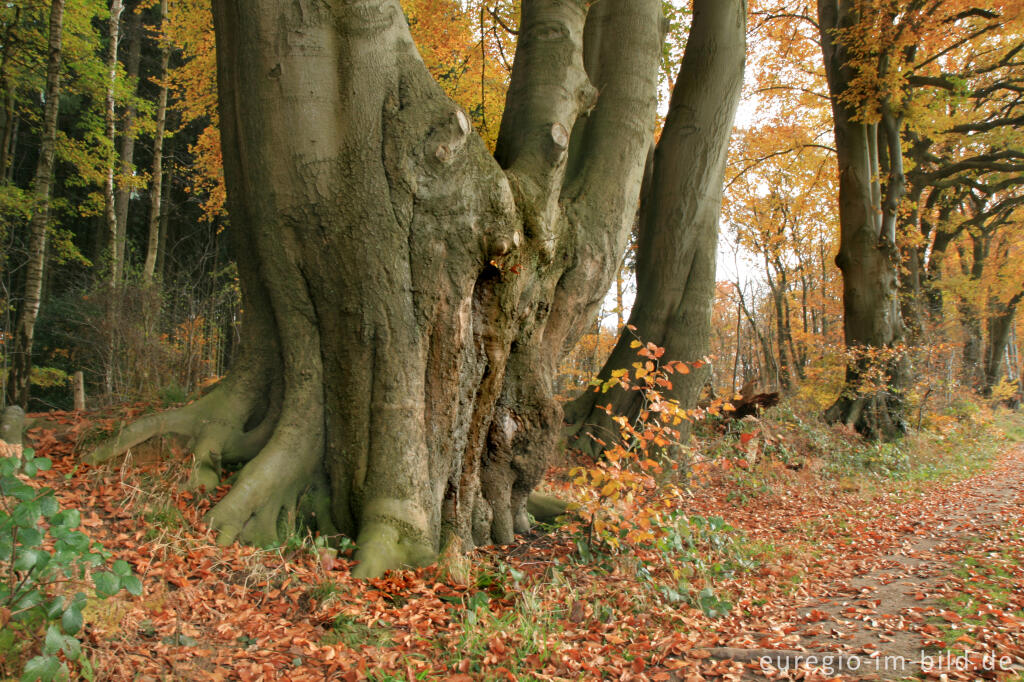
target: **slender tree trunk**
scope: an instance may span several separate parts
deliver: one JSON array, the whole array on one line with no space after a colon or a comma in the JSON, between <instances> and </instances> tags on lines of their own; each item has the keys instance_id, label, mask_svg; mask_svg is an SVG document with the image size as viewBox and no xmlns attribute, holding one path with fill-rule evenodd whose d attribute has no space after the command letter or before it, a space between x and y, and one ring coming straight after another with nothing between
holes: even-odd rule
<instances>
[{"instance_id":1,"label":"slender tree trunk","mask_svg":"<svg viewBox=\"0 0 1024 682\"><path fill-rule=\"evenodd\" d=\"M976 309L972 305L960 304L959 309L964 335L962 379L965 384L975 390L980 391L984 389L985 374L983 325Z\"/></svg>"},{"instance_id":2,"label":"slender tree trunk","mask_svg":"<svg viewBox=\"0 0 1024 682\"><path fill-rule=\"evenodd\" d=\"M927 231L926 237L932 244L928 260L921 271L921 286L923 297L924 312L923 316L930 326L934 327L939 325L943 322L944 295L940 285L944 260L947 249L958 233L932 228L931 224L922 223L922 232ZM943 205L935 222L936 225L946 225L952 210L952 205Z\"/></svg>"},{"instance_id":3,"label":"slender tree trunk","mask_svg":"<svg viewBox=\"0 0 1024 682\"><path fill-rule=\"evenodd\" d=\"M787 317L784 301L786 286L784 272L780 269L776 269L780 276L778 281L772 276L766 252L765 259L767 280L772 300L776 330L776 341L778 350L777 359L779 386L782 390L787 391L792 388L793 354L787 355Z\"/></svg>"},{"instance_id":4,"label":"slender tree trunk","mask_svg":"<svg viewBox=\"0 0 1024 682\"><path fill-rule=\"evenodd\" d=\"M985 387L986 368L984 357L984 347L982 309L977 300L969 296L960 300L957 306L965 336L963 352L963 379L966 384L979 391L984 391ZM972 235L972 248L970 262L961 243L957 244L962 272L967 280L979 286L983 277L988 254L988 239L984 234Z\"/></svg>"},{"instance_id":5,"label":"slender tree trunk","mask_svg":"<svg viewBox=\"0 0 1024 682\"><path fill-rule=\"evenodd\" d=\"M988 345L986 351L984 393L988 396L1002 377L1006 366L1006 358L1015 319L1015 315L1017 307L1024 296L1024 292L1018 292L1007 303L994 303L991 307L988 323Z\"/></svg>"},{"instance_id":6,"label":"slender tree trunk","mask_svg":"<svg viewBox=\"0 0 1024 682\"><path fill-rule=\"evenodd\" d=\"M862 21L853 0L818 0L818 13L825 67L831 94L839 174L840 249L835 261L843 276L844 336L849 353L844 390L826 414L828 421L849 424L868 437L894 439L906 431L902 391L905 369L897 349L903 338L898 285L899 259L894 237L899 203L905 192L899 120L883 102L880 124L867 124L858 120L856 110L840 100L847 91L854 76L847 47L837 39L836 32ZM882 162L888 162L884 192L880 181L883 177Z\"/></svg>"},{"instance_id":7,"label":"slender tree trunk","mask_svg":"<svg viewBox=\"0 0 1024 682\"><path fill-rule=\"evenodd\" d=\"M12 165L11 161L14 153L14 138L16 127L15 100L13 88L8 85L4 90L4 123L2 131L2 140L0 140L0 182L9 182L11 178L10 169Z\"/></svg>"},{"instance_id":8,"label":"slender tree trunk","mask_svg":"<svg viewBox=\"0 0 1024 682\"><path fill-rule=\"evenodd\" d=\"M740 306L749 323L750 327L758 342L764 363L764 371L761 375L766 382L770 378L766 375L770 370L772 379L772 387L776 389L780 387L780 373L775 354L773 352L769 340L758 326L750 310L746 305L742 291L738 289ZM771 332L769 328L768 332L769 336Z\"/></svg>"},{"instance_id":9,"label":"slender tree trunk","mask_svg":"<svg viewBox=\"0 0 1024 682\"><path fill-rule=\"evenodd\" d=\"M740 285L738 281L735 285L737 292L735 339L734 360L733 364L732 379L730 386L731 392L735 393L737 386L738 369L741 352L742 323L741 308L739 298L739 289Z\"/></svg>"},{"instance_id":10,"label":"slender tree trunk","mask_svg":"<svg viewBox=\"0 0 1024 682\"><path fill-rule=\"evenodd\" d=\"M925 313L927 302L922 285L922 280L924 248L914 245L904 250L903 258L906 265L906 275L901 282L901 310L908 339L913 343L918 343L923 338Z\"/></svg>"},{"instance_id":11,"label":"slender tree trunk","mask_svg":"<svg viewBox=\"0 0 1024 682\"><path fill-rule=\"evenodd\" d=\"M40 147L36 170L32 185L33 213L29 223L28 254L22 299L15 326L14 341L7 386L9 402L27 408L29 396L34 329L40 306L44 270L52 179L54 168L60 93L60 79L62 55L64 0L52 0L49 21L46 91Z\"/></svg>"},{"instance_id":12,"label":"slender tree trunk","mask_svg":"<svg viewBox=\"0 0 1024 682\"><path fill-rule=\"evenodd\" d=\"M11 60L15 46L14 33L15 27L19 25L21 8L17 6L3 41L3 47L0 53L0 91L3 95L3 123L0 135L0 183L7 180L12 151L12 144L15 125L15 96L14 87L9 78L9 72Z\"/></svg>"},{"instance_id":13,"label":"slender tree trunk","mask_svg":"<svg viewBox=\"0 0 1024 682\"><path fill-rule=\"evenodd\" d=\"M625 324L625 305L624 301L625 283L625 261L619 267L616 272L615 284L616 288L616 314L617 324L616 331L620 334Z\"/></svg>"},{"instance_id":14,"label":"slender tree trunk","mask_svg":"<svg viewBox=\"0 0 1024 682\"><path fill-rule=\"evenodd\" d=\"M1017 337L1017 323L1015 317L1014 324L1011 324L1007 348L1007 368L1008 378L1012 381L1016 381L1020 378L1021 374L1019 351Z\"/></svg>"},{"instance_id":15,"label":"slender tree trunk","mask_svg":"<svg viewBox=\"0 0 1024 682\"><path fill-rule=\"evenodd\" d=\"M562 416L551 386L558 360L593 318L614 276L631 226L654 125L661 21L660 0L605 0L596 4L524 0L517 53L495 156L471 129L469 117L442 93L415 50L398 0L322 3L303 0L215 0L220 116L232 235L245 306L243 346L226 380L193 406L138 421L90 457L101 461L162 430L195 435L196 485L216 485L223 462L247 461L232 488L208 516L221 541L273 542L280 524L301 515L356 538L359 576L430 561L443 546L508 542L529 524L525 503L555 447Z\"/></svg>"},{"instance_id":16,"label":"slender tree trunk","mask_svg":"<svg viewBox=\"0 0 1024 682\"><path fill-rule=\"evenodd\" d=\"M148 235L147 248L143 271L143 279L146 284L152 282L158 261L158 251L160 244L161 203L163 186L163 149L166 130L166 119L168 96L167 77L170 55L170 47L161 34L160 40L161 54L159 75L160 91L157 102L156 119L156 127L153 140L153 157L150 190L150 209L148 219ZM161 0L161 31L165 28L167 19L167 0Z\"/></svg>"},{"instance_id":17,"label":"slender tree trunk","mask_svg":"<svg viewBox=\"0 0 1024 682\"><path fill-rule=\"evenodd\" d=\"M782 292L777 288L771 286L771 293L773 306L777 347L778 351L779 382L781 390L788 391L792 386L792 380L791 359L787 352Z\"/></svg>"},{"instance_id":18,"label":"slender tree trunk","mask_svg":"<svg viewBox=\"0 0 1024 682\"><path fill-rule=\"evenodd\" d=\"M121 281L123 263L123 245L119 240L115 199L115 171L117 167L117 153L115 143L116 133L116 92L120 22L123 9L122 0L111 0L110 15L108 24L107 85L104 114L106 137L110 145L104 188L104 222L109 253L109 281L115 285Z\"/></svg>"},{"instance_id":19,"label":"slender tree trunk","mask_svg":"<svg viewBox=\"0 0 1024 682\"><path fill-rule=\"evenodd\" d=\"M173 136L169 142L170 152L164 154L162 189L162 196L160 200L160 220L157 251L156 267L154 275L159 277L162 282L167 280L168 245L172 224L170 219L172 204L172 191L174 183L174 165L165 163L167 159L173 159L175 146Z\"/></svg>"},{"instance_id":20,"label":"slender tree trunk","mask_svg":"<svg viewBox=\"0 0 1024 682\"><path fill-rule=\"evenodd\" d=\"M923 227L920 207L923 189L919 181L908 182L909 189L907 202L911 209L904 223L906 235L920 235L922 241L909 243L902 247L901 257L905 265L906 275L900 280L901 310L906 336L911 343L919 343L924 333L925 305L922 284L922 273L928 245L927 240L930 236Z\"/></svg>"},{"instance_id":21,"label":"slender tree trunk","mask_svg":"<svg viewBox=\"0 0 1024 682\"><path fill-rule=\"evenodd\" d=\"M828 285L829 281L828 274L828 260L826 257L825 245L821 243L819 254L821 269L821 295L820 318L820 333L827 340L830 328L829 326L828 309L827 303L829 299L828 292Z\"/></svg>"},{"instance_id":22,"label":"slender tree trunk","mask_svg":"<svg viewBox=\"0 0 1024 682\"><path fill-rule=\"evenodd\" d=\"M722 189L727 149L742 84L745 60L746 0L695 0L693 23L663 132L655 151L644 196L641 203L637 257L637 295L627 326L598 376L606 381L614 370L629 368L638 358L631 344L636 338L665 348L664 359L691 362L702 360L709 352ZM603 449L602 443L619 433L610 415L596 403L611 404L614 413L634 420L643 405L641 393L616 387L607 393L584 392L566 408L566 420L574 426L573 446L593 453ZM694 405L711 369L707 365L686 375L675 375L668 395L684 406Z\"/></svg>"},{"instance_id":23,"label":"slender tree trunk","mask_svg":"<svg viewBox=\"0 0 1024 682\"><path fill-rule=\"evenodd\" d=\"M119 158L119 168L116 180L115 207L117 244L116 259L124 268L128 218L132 189L131 178L134 172L134 153L136 138L135 121L137 114L137 107L131 102L125 110ZM128 50L126 62L126 71L127 81L137 87L141 56L141 46L143 34L141 13L132 10L129 16L126 27Z\"/></svg>"}]
</instances>

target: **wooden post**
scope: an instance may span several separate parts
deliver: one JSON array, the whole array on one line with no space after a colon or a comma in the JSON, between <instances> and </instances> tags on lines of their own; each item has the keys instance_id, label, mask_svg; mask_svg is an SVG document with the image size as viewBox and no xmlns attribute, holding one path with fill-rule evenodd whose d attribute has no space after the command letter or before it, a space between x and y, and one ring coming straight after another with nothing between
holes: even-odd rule
<instances>
[{"instance_id":1,"label":"wooden post","mask_svg":"<svg viewBox=\"0 0 1024 682\"><path fill-rule=\"evenodd\" d=\"M85 410L85 397L84 376L82 371L77 371L73 374L72 381L72 385L74 401L74 411L81 411Z\"/></svg>"},{"instance_id":2,"label":"wooden post","mask_svg":"<svg viewBox=\"0 0 1024 682\"><path fill-rule=\"evenodd\" d=\"M4 410L0 411L0 443L6 443L13 446L20 446L22 443L22 434L25 424L25 414L21 407L16 405L10 405ZM9 451L5 452L6 448L0 448L0 456L10 456L17 453Z\"/></svg>"}]
</instances>

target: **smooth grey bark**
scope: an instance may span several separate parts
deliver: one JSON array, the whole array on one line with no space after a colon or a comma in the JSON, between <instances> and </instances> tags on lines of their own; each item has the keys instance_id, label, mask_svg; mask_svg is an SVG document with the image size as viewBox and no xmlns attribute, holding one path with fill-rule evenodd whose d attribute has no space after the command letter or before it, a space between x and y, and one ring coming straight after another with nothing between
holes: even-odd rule
<instances>
[{"instance_id":1,"label":"smooth grey bark","mask_svg":"<svg viewBox=\"0 0 1024 682\"><path fill-rule=\"evenodd\" d=\"M28 260L26 264L24 286L14 330L14 340L7 385L7 396L10 403L27 408L30 390L30 381L35 324L38 316L42 291L53 173L54 169L60 93L60 83L62 56L64 0L52 0L50 9L46 84L43 122L38 159L32 185L33 211L28 228Z\"/></svg>"},{"instance_id":2,"label":"smooth grey bark","mask_svg":"<svg viewBox=\"0 0 1024 682\"><path fill-rule=\"evenodd\" d=\"M152 282L157 265L160 242L160 237L163 179L163 150L166 131L166 121L168 97L168 87L166 82L170 57L170 46L161 34L160 39L160 68L159 72L160 92L158 96L153 141L153 155L150 186L150 208L148 216L148 234L146 255L143 267L143 279L146 284ZM168 10L167 0L161 0L160 7L161 20L160 31L165 29Z\"/></svg>"},{"instance_id":3,"label":"smooth grey bark","mask_svg":"<svg viewBox=\"0 0 1024 682\"><path fill-rule=\"evenodd\" d=\"M844 390L825 415L828 421L845 423L870 438L893 439L906 431L901 390L905 372L904 363L895 350L904 338L898 283L899 256L895 242L895 228L899 204L905 191L900 134L901 120L883 100L880 123L866 123L857 119L856 110L841 100L855 74L848 47L838 40L835 32L861 21L857 3L852 0L818 0L818 16L825 69L831 95L839 177L840 249L835 261L843 276L844 339L852 356L847 362ZM880 372L883 378L882 387L864 379ZM872 356L881 352L881 361Z\"/></svg>"},{"instance_id":4,"label":"smooth grey bark","mask_svg":"<svg viewBox=\"0 0 1024 682\"><path fill-rule=\"evenodd\" d=\"M664 359L691 362L703 359L709 353L721 199L728 143L743 81L746 39L746 0L695 0L691 30L662 135L655 149L640 210L637 256L637 296L626 326L598 376L605 381L615 369L629 369L638 358L631 344L635 338L665 348ZM603 407L611 403L613 414L633 419L640 413L643 399L639 392L615 387L606 393L584 392L565 408L572 446L594 454L618 435L618 427ZM672 376L672 388L664 392L685 407L694 405L711 368L706 366L689 374Z\"/></svg>"},{"instance_id":5,"label":"smooth grey bark","mask_svg":"<svg viewBox=\"0 0 1024 682\"><path fill-rule=\"evenodd\" d=\"M359 576L431 560L444 546L508 542L527 525L526 498L545 470L562 418L551 388L555 365L597 309L621 257L638 199L645 157L654 129L661 8L659 0L604 0L589 7L583 1L525 0L511 85L496 156L490 155L465 114L445 96L421 62L397 0L342 2L216 0L214 4L224 161L232 235L245 303L242 354L220 386L192 406L137 421L90 456L99 462L163 430L193 435L197 484L212 486L224 461L247 461L231 490L207 518L222 542L274 540L282 522L313 516L320 528L356 537Z\"/></svg>"}]
</instances>

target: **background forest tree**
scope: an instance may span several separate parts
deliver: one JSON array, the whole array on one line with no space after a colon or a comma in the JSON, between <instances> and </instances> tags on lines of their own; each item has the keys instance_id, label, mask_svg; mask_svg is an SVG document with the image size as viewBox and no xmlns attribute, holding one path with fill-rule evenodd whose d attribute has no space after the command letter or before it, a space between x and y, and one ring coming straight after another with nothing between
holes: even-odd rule
<instances>
[{"instance_id":1,"label":"background forest tree","mask_svg":"<svg viewBox=\"0 0 1024 682\"><path fill-rule=\"evenodd\" d=\"M905 403L895 414L912 414L923 401L955 401L965 388L990 393L998 383L1003 400L1019 392L1020 370L1015 343L1019 321L1008 318L1016 308L1014 276L1000 264L986 275L987 254L996 252L999 263L1020 238L1019 190L1022 141L1018 130L1021 29L1019 3L856 3L757 2L751 6L751 43L765 48L753 51L747 97L762 105L749 126L735 135L724 210L737 252L764 274L724 287L729 296L716 307L718 334L719 391L731 391L755 376L765 386L797 391L825 409L841 390L840 366L874 357L867 381L845 380L847 404L878 390ZM843 60L854 91L837 99L854 125L866 125L880 143L898 150L903 179L885 180L895 166L893 153L879 153L882 172L865 171L875 201L882 201L890 184L903 195L886 213L877 207L867 214L886 216L895 237L883 250L890 265L890 295L879 296L877 287L868 287L867 310L877 310L884 300L900 309L899 338L871 343L838 335L845 321L839 275L831 263L839 244L835 155L832 114L821 48L823 34L857 47ZM862 15L838 30L822 29L818 8ZM864 423L848 414L842 418L867 433L891 437L893 430ZM908 379L901 390L890 391L896 360ZM985 231L1000 231L1003 246L993 251ZM998 292L979 282L990 277L1007 285ZM882 138L887 125L900 133Z\"/></svg>"}]
</instances>

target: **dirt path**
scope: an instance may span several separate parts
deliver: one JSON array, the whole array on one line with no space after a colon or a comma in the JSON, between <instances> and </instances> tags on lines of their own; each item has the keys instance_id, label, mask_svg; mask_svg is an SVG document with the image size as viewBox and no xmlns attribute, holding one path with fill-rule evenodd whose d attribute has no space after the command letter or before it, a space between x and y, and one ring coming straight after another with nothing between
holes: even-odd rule
<instances>
[{"instance_id":1,"label":"dirt path","mask_svg":"<svg viewBox=\"0 0 1024 682\"><path fill-rule=\"evenodd\" d=\"M927 673L938 676L947 670L956 670L957 657L938 653L935 620L942 617L956 623L957 614L944 610L940 598L964 551L974 541L997 534L1011 520L1019 517L1024 506L1024 448L1017 448L992 471L958 483L937 497L929 518L906 519L900 527L898 550L874 555L863 562L866 569L851 578L830 583L818 598L799 607L800 620L787 630L784 650L774 641L769 648L711 648L712 657L747 662L746 679L762 679L759 668L773 677L796 673L796 667L816 667L828 677L838 676L857 679L901 679ZM985 657L972 656L976 669L971 678L987 677L986 668L1000 667L996 655ZM1022 668L1015 662L1009 666L1019 674Z\"/></svg>"}]
</instances>

